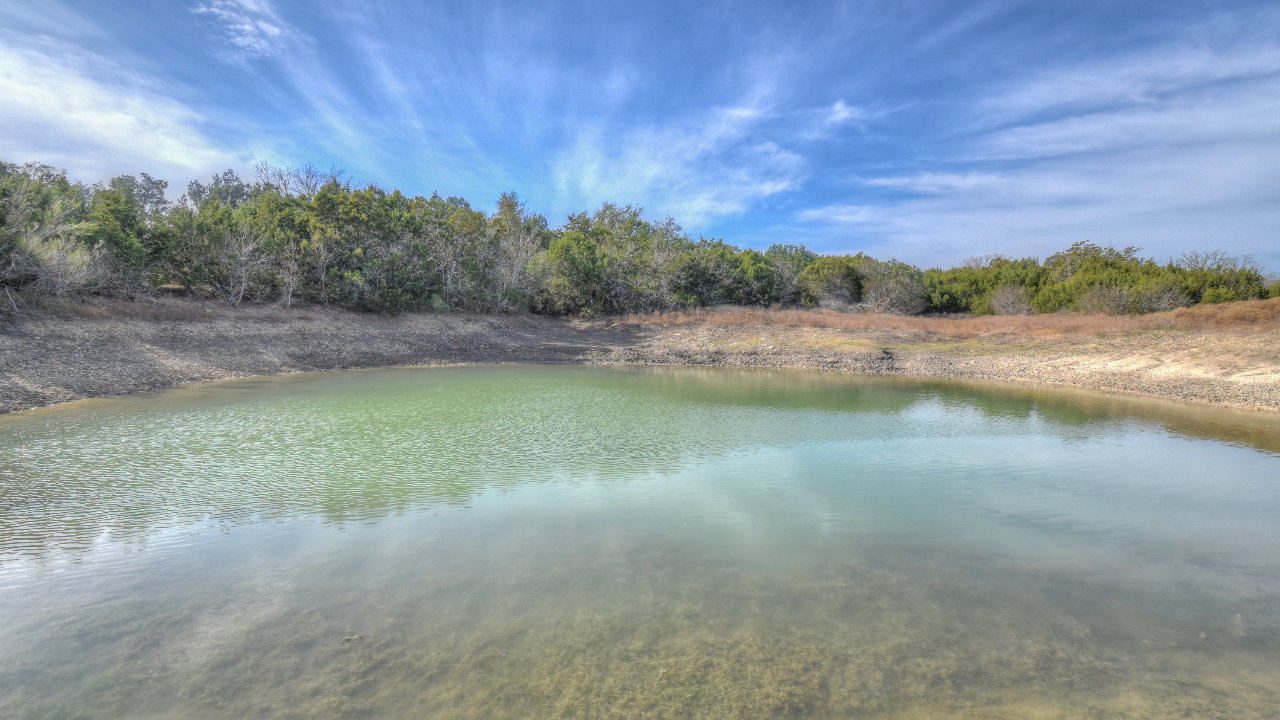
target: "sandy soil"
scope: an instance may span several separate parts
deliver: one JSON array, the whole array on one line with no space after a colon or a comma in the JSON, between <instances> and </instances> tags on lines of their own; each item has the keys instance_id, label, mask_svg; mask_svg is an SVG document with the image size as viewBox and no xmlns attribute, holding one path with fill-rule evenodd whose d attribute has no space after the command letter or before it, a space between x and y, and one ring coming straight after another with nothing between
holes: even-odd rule
<instances>
[{"instance_id":1,"label":"sandy soil","mask_svg":"<svg viewBox=\"0 0 1280 720\"><path fill-rule=\"evenodd\" d=\"M603 355L609 362L639 364L701 364L817 368L941 378L1043 383L1114 392L1134 393L1174 400L1275 411L1280 410L1280 332L1219 331L1195 332L1160 330L1118 334L1037 338L1014 334L958 339L941 338L919 331L864 330L697 325L665 328L652 337L630 346L609 348Z\"/></svg>"},{"instance_id":2,"label":"sandy soil","mask_svg":"<svg viewBox=\"0 0 1280 720\"><path fill-rule=\"evenodd\" d=\"M1280 412L1280 331L1249 329L1188 331L1165 328L1110 334L1039 336L1033 333L998 333L958 338L919 329L852 329L789 327L766 323L722 324L692 320L665 324L623 320L569 320L527 315L410 314L393 318L322 308L230 307L213 302L146 301L64 305L36 310L0 322L0 413L80 399L135 392L195 381L255 375L382 366L512 362L783 367L950 378L1042 383L1139 394L1189 402Z\"/></svg>"}]
</instances>

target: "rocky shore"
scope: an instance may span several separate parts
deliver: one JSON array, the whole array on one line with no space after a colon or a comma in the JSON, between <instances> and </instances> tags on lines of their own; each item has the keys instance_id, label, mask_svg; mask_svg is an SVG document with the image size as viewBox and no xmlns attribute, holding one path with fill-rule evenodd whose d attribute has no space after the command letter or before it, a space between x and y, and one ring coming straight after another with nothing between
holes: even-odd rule
<instances>
[{"instance_id":1,"label":"rocky shore","mask_svg":"<svg viewBox=\"0 0 1280 720\"><path fill-rule=\"evenodd\" d=\"M1185 330L1161 329L1125 333L1049 335L1009 333L953 338L913 329L843 329L686 321L665 323L631 320L571 320L524 315L409 314L393 318L320 308L230 307L210 302L148 301L67 305L37 310L0 322L0 413L86 398L122 394L205 380L308 371L391 366L517 362L803 368L941 378L1041 383L1280 413L1280 331L1272 329Z\"/></svg>"}]
</instances>

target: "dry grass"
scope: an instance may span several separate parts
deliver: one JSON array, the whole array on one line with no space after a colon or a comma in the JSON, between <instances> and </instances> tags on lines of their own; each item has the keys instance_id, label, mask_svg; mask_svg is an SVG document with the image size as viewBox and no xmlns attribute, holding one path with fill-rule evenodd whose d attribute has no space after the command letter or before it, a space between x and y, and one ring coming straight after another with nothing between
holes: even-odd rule
<instances>
[{"instance_id":1,"label":"dry grass","mask_svg":"<svg viewBox=\"0 0 1280 720\"><path fill-rule=\"evenodd\" d=\"M150 298L133 300L95 298L89 301L57 300L50 299L45 302L46 307L56 316L94 320L116 320L121 319L151 321L206 321L222 311L222 307L215 307L210 303L198 301Z\"/></svg>"},{"instance_id":2,"label":"dry grass","mask_svg":"<svg viewBox=\"0 0 1280 720\"><path fill-rule=\"evenodd\" d=\"M1014 316L911 316L813 309L771 309L725 306L709 309L628 315L614 321L618 325L671 327L685 325L736 326L762 326L918 333L941 338L960 339L990 336L1061 337L1117 334L1162 329L1201 331L1249 330L1254 331L1280 330L1280 298L1200 306L1144 315L1062 314ZM50 299L41 304L58 316L94 320L119 319L192 322L242 318L259 322L314 319L317 308L310 308L311 313L258 305L235 308L219 302L165 297L130 300L97 298L86 302Z\"/></svg>"},{"instance_id":3,"label":"dry grass","mask_svg":"<svg viewBox=\"0 0 1280 720\"><path fill-rule=\"evenodd\" d=\"M905 316L865 313L846 313L827 310L771 309L732 307L631 315L620 320L626 324L669 326L695 324L734 326L768 325L784 327L840 329L844 330L912 332L952 338L966 338L995 335L1020 335L1036 337L1104 335L1162 329L1191 330L1280 330L1280 298L1178 309L1174 311L1139 315L1103 315L1059 314L1016 316Z\"/></svg>"},{"instance_id":4,"label":"dry grass","mask_svg":"<svg viewBox=\"0 0 1280 720\"><path fill-rule=\"evenodd\" d=\"M178 322L199 323L225 320L258 323L282 323L295 320L308 321L315 320L318 312L341 315L345 311L328 308L310 306L304 311L301 305L287 309L277 305L251 304L235 307L217 300L204 300L158 295L132 299L92 297L80 300L61 298L46 298L35 308L56 317L67 319L80 319L94 321L129 320L148 322Z\"/></svg>"},{"instance_id":5,"label":"dry grass","mask_svg":"<svg viewBox=\"0 0 1280 720\"><path fill-rule=\"evenodd\" d=\"M1280 296L1266 300L1250 301L1198 306L1189 308L1180 308L1168 313L1173 316L1177 327L1188 329L1232 329L1243 328L1272 330L1280 328Z\"/></svg>"}]
</instances>

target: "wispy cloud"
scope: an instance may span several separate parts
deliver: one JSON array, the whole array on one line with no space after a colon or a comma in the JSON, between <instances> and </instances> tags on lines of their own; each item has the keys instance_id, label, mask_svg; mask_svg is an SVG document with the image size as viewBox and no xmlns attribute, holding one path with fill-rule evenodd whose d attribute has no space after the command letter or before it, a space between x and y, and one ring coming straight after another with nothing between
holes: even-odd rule
<instances>
[{"instance_id":1,"label":"wispy cloud","mask_svg":"<svg viewBox=\"0 0 1280 720\"><path fill-rule=\"evenodd\" d=\"M1153 106L1095 113L1013 128L989 135L977 144L973 158L987 160L1023 160L1081 153L1109 152L1140 147L1164 147L1174 151L1180 146L1252 139L1280 141L1280 127L1275 120L1280 114L1280 77L1219 88Z\"/></svg>"},{"instance_id":2,"label":"wispy cloud","mask_svg":"<svg viewBox=\"0 0 1280 720\"><path fill-rule=\"evenodd\" d=\"M1015 160L1140 147L1173 146L1255 138L1280 140L1280 126L1275 121L1280 105L1280 45L1267 46L1229 49L1214 53L1173 48L1120 59L1112 69L1092 62L1087 71L1073 70L1032 79L1024 88L1004 94L979 106L1001 119L1002 126L978 136L973 158Z\"/></svg>"},{"instance_id":3,"label":"wispy cloud","mask_svg":"<svg viewBox=\"0 0 1280 720\"><path fill-rule=\"evenodd\" d=\"M831 203L798 211L793 218L833 249L866 249L926 262L955 261L970 254L993 252L1046 255L1080 239L1146 246L1172 256L1184 250L1220 247L1256 255L1268 265L1280 267L1280 249L1275 246L1274 229L1280 222L1274 190L1280 183L1280 45L1271 34L1240 31L1239 23L1225 23L1208 36L1200 27L1142 50L1027 74L972 102L967 130L940 157L911 159L916 171L861 178L851 201ZM1234 42L1228 31L1243 33Z\"/></svg>"},{"instance_id":4,"label":"wispy cloud","mask_svg":"<svg viewBox=\"0 0 1280 720\"><path fill-rule=\"evenodd\" d=\"M961 7L942 1L783 6L773 3L608 3L590 8L484 0L441 8L407 1L305 3L300 0L192 0L135 14L97 4L50 0L37 11L0 2L0 156L55 162L90 180L109 172L144 170L181 179L262 158L283 164L335 164L362 178L424 194L436 189L480 204L510 189L553 221L606 201L640 204L654 216L672 215L691 230L741 243L804 242L821 251L866 250L932 264L989 252L1046 253L1082 238L1160 248L1217 246L1254 254L1280 270L1273 229L1280 226L1280 40L1280 12L1257 0L1183 4L1155 18L1119 3L1050 4L986 1Z\"/></svg>"},{"instance_id":5,"label":"wispy cloud","mask_svg":"<svg viewBox=\"0 0 1280 720\"><path fill-rule=\"evenodd\" d=\"M1023 79L1016 85L981 101L975 108L979 123L987 126L1013 124L1047 119L1053 116L1092 113L1126 107L1159 105L1174 95L1225 83L1274 76L1280 69L1280 48L1272 38L1251 42L1237 39L1218 48L1191 41L1145 49L1122 57L1096 60L1070 67L1045 72Z\"/></svg>"},{"instance_id":6,"label":"wispy cloud","mask_svg":"<svg viewBox=\"0 0 1280 720\"><path fill-rule=\"evenodd\" d=\"M72 175L93 181L124 172L146 171L162 177L192 177L237 164L238 157L213 143L200 129L201 119L197 112L154 88L155 81L115 66L110 60L70 45L43 38L32 39L6 35L0 45L0 103L0 156L13 161L41 161L67 168Z\"/></svg>"},{"instance_id":7,"label":"wispy cloud","mask_svg":"<svg viewBox=\"0 0 1280 720\"><path fill-rule=\"evenodd\" d=\"M91 38L98 39L102 37L102 29L84 18L80 12L67 6L62 0L43 0L39 3L0 3L0 26L30 34L37 34L63 37Z\"/></svg>"},{"instance_id":8,"label":"wispy cloud","mask_svg":"<svg viewBox=\"0 0 1280 720\"><path fill-rule=\"evenodd\" d=\"M839 100L826 110L822 122L829 127L840 127L852 123L864 121L873 115L864 108L847 105L843 100Z\"/></svg>"},{"instance_id":9,"label":"wispy cloud","mask_svg":"<svg viewBox=\"0 0 1280 720\"><path fill-rule=\"evenodd\" d=\"M321 161L367 172L389 153L377 144L387 135L386 126L411 120L404 112L382 118L373 113L380 109L359 101L359 95L368 89L351 81L349 74L359 51L359 35L351 32L350 47L322 49L313 38L293 25L269 0L210 0L191 9L193 13L210 18L213 33L223 41L225 49L213 53L244 75L246 90L254 93L254 100L272 111L256 113L271 122L252 128L255 158L285 164ZM395 85L395 77L387 67L364 67L374 73L373 84L383 91L383 97L404 99L405 90Z\"/></svg>"},{"instance_id":10,"label":"wispy cloud","mask_svg":"<svg viewBox=\"0 0 1280 720\"><path fill-rule=\"evenodd\" d=\"M861 181L867 186L897 189L908 192L926 194L940 194L971 190L979 187L993 184L999 180L999 176L992 173L950 173L922 172L917 174L868 178Z\"/></svg>"},{"instance_id":11,"label":"wispy cloud","mask_svg":"<svg viewBox=\"0 0 1280 720\"><path fill-rule=\"evenodd\" d=\"M658 213L669 214L694 227L725 216L742 213L759 200L797 187L805 172L805 161L797 154L755 134L766 115L759 109L747 106L716 109L684 122L633 127L616 134L601 126L583 131L572 145L553 162L553 173L559 191L565 197L594 204L605 201L635 201Z\"/></svg>"},{"instance_id":12,"label":"wispy cloud","mask_svg":"<svg viewBox=\"0 0 1280 720\"><path fill-rule=\"evenodd\" d=\"M1176 153L1141 148L1114 155L1077 157L984 174L968 180L962 176L935 183L924 175L901 178L908 187L939 190L902 199L833 204L801 210L795 218L832 251L865 250L873 254L894 255L922 263L949 263L974 254L1047 255L1080 240L1144 247L1163 259L1190 250L1220 247L1254 255L1273 267L1277 260L1273 236L1258 229L1280 226L1280 213L1268 188L1280 187L1280 168L1269 145L1246 141L1233 144L1192 148Z\"/></svg>"},{"instance_id":13,"label":"wispy cloud","mask_svg":"<svg viewBox=\"0 0 1280 720\"><path fill-rule=\"evenodd\" d=\"M848 104L842 99L828 106L804 109L791 113L789 119L795 126L782 129L787 136L809 141L829 140L852 128L863 128L869 121L881 117L884 113L860 106Z\"/></svg>"},{"instance_id":14,"label":"wispy cloud","mask_svg":"<svg viewBox=\"0 0 1280 720\"><path fill-rule=\"evenodd\" d=\"M881 223L886 216L888 208L871 205L843 204L835 204L822 207L804 209L797 214L797 220L808 223L821 223L840 226L867 225Z\"/></svg>"},{"instance_id":15,"label":"wispy cloud","mask_svg":"<svg viewBox=\"0 0 1280 720\"><path fill-rule=\"evenodd\" d=\"M210 17L219 25L226 40L239 54L250 57L257 57L271 55L281 51L283 42L292 32L290 28L279 16L267 0L212 0L208 3L194 7L193 12Z\"/></svg>"}]
</instances>

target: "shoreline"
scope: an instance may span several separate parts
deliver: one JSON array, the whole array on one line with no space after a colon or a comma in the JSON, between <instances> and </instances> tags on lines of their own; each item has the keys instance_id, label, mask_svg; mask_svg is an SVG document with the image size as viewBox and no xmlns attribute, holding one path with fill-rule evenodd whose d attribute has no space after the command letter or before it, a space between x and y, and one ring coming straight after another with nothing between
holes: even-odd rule
<instances>
[{"instance_id":1,"label":"shoreline","mask_svg":"<svg viewBox=\"0 0 1280 720\"><path fill-rule=\"evenodd\" d=\"M1032 333L1004 333L956 338L918 329L801 327L746 321L738 323L695 320L661 323L629 319L585 320L526 315L412 314L390 317L324 308L231 307L211 302L166 300L69 305L40 310L0 325L0 414L93 398L129 394L195 382L303 372L367 368L505 363L552 363L597 365L788 368L1092 390L1124 396L1158 398L1194 405L1246 409L1280 419L1280 330L1154 330L1108 334L1043 336Z\"/></svg>"}]
</instances>

